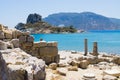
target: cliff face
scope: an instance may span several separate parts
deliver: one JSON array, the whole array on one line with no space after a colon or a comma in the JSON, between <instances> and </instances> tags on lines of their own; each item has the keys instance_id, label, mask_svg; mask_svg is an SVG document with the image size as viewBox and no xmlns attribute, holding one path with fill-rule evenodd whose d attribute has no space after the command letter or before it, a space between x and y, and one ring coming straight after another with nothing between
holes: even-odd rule
<instances>
[{"instance_id":1,"label":"cliff face","mask_svg":"<svg viewBox=\"0 0 120 80\"><path fill-rule=\"evenodd\" d=\"M34 24L34 23L42 21L42 16L38 14L34 13L35 14L29 14L28 19L27 17L27 22L25 23L30 23Z\"/></svg>"}]
</instances>

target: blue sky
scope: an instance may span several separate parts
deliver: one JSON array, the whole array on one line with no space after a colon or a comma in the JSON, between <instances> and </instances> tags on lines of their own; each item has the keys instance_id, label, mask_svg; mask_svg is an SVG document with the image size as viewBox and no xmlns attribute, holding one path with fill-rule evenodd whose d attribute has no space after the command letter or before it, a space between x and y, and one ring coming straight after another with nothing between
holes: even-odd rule
<instances>
[{"instance_id":1,"label":"blue sky","mask_svg":"<svg viewBox=\"0 0 120 80\"><path fill-rule=\"evenodd\" d=\"M31 13L37 13L41 15L43 16L41 17L45 17L49 15L50 14L62 12L76 12L80 13L81 12L88 11L103 15L109 17L117 18L120 19L120 0L0 0L0 24L2 24L10 27L10 28L14 27L17 23L21 22L25 23L26 21L27 16Z\"/></svg>"}]
</instances>

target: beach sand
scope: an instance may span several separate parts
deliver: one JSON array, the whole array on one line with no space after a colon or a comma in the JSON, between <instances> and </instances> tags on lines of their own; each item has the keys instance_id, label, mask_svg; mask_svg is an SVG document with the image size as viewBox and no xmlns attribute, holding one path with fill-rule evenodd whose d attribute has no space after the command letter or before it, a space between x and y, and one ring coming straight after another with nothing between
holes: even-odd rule
<instances>
[{"instance_id":1,"label":"beach sand","mask_svg":"<svg viewBox=\"0 0 120 80\"><path fill-rule=\"evenodd\" d=\"M64 67L57 67L57 69L55 70L53 70L48 67L46 67L46 80L84 80L83 77L85 74L92 75L96 76L95 77L95 79L99 80L103 80L101 79L105 76L104 71L107 70L112 70L113 68L118 70L120 73L120 65L119 65L112 63L108 63L108 65L104 65L90 64L89 65L86 69L83 69L78 67L78 71L68 71L68 67L71 65L67 65ZM67 62L69 62L71 60L75 59L77 60L81 55L82 57L84 53L82 52L67 51L66 51L59 51L60 58L60 62L59 63L67 64ZM64 75L59 74L59 69L60 69L62 68L62 69L66 71L62 71L66 74ZM120 78L116 78L119 80Z\"/></svg>"}]
</instances>

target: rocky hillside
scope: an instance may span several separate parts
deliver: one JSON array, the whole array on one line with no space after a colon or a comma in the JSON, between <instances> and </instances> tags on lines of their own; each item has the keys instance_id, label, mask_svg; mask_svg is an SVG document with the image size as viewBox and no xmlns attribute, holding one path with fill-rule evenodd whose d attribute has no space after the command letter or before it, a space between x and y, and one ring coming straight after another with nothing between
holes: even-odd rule
<instances>
[{"instance_id":1,"label":"rocky hillside","mask_svg":"<svg viewBox=\"0 0 120 80\"><path fill-rule=\"evenodd\" d=\"M56 26L62 25L66 26L73 25L75 28L85 30L116 30L120 29L120 20L118 19L109 18L104 16L89 12L85 12L81 13L59 13L50 15L42 20L44 20L44 21L48 22L48 23L53 25Z\"/></svg>"},{"instance_id":2,"label":"rocky hillside","mask_svg":"<svg viewBox=\"0 0 120 80\"><path fill-rule=\"evenodd\" d=\"M14 27L17 29L26 32L24 31L28 31L32 33L58 33L65 32L69 32L73 33L77 31L76 29L70 26L66 27L55 27L51 25L46 22L42 21L42 19L41 15L34 13L36 14L32 14L28 15L28 17L26 21L26 23L19 23Z\"/></svg>"}]
</instances>

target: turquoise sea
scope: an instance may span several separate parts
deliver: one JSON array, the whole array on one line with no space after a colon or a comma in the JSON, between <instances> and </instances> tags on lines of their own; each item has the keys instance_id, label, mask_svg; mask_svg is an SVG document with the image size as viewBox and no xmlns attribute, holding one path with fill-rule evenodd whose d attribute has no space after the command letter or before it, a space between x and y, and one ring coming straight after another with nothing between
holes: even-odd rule
<instances>
[{"instance_id":1,"label":"turquoise sea","mask_svg":"<svg viewBox=\"0 0 120 80\"><path fill-rule=\"evenodd\" d=\"M98 51L100 52L104 52L111 53L120 54L120 31L90 31L88 32L82 33L64 34L31 34L34 36L35 40L34 40L35 42L40 41L40 37L41 38L46 41L57 41L58 43L58 49L61 50L71 50L80 51L84 51L84 39L88 39L88 46L89 52L92 52L93 44L93 42L98 42Z\"/></svg>"}]
</instances>

